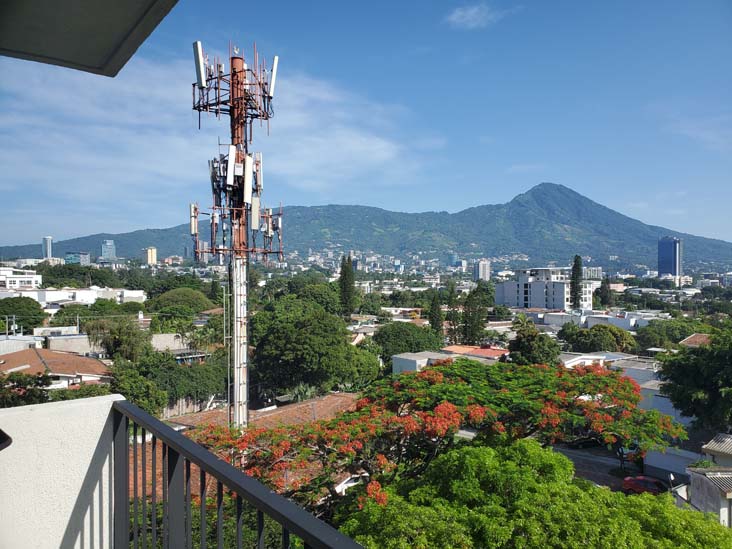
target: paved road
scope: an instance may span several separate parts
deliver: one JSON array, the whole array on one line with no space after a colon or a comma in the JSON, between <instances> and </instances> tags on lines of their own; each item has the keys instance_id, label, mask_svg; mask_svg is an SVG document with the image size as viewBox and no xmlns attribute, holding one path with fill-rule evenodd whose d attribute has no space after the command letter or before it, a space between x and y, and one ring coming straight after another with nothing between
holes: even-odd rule
<instances>
[{"instance_id":1,"label":"paved road","mask_svg":"<svg viewBox=\"0 0 732 549\"><path fill-rule=\"evenodd\" d=\"M622 479L610 474L610 470L619 467L620 463L618 459L610 456L602 455L598 455L591 450L583 450L571 449L555 445L554 450L559 452L566 456L574 463L577 476L591 481L602 486L606 486L615 491L622 490ZM632 466L626 465L629 470L628 475L638 474L634 472L630 472Z\"/></svg>"}]
</instances>

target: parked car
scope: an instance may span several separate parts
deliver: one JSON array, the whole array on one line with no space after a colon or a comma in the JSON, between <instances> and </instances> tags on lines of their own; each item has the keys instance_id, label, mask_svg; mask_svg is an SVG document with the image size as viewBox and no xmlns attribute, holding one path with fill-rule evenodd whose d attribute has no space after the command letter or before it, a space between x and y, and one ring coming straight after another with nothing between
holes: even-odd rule
<instances>
[{"instance_id":1,"label":"parked car","mask_svg":"<svg viewBox=\"0 0 732 549\"><path fill-rule=\"evenodd\" d=\"M567 447L575 449L581 449L593 447L598 447L603 444L596 438L592 437L581 437L565 443Z\"/></svg>"},{"instance_id":2,"label":"parked car","mask_svg":"<svg viewBox=\"0 0 732 549\"><path fill-rule=\"evenodd\" d=\"M650 493L656 495L663 493L669 490L669 486L662 480L647 476L640 475L638 476L633 476L625 477L622 484L623 493L630 494Z\"/></svg>"}]
</instances>

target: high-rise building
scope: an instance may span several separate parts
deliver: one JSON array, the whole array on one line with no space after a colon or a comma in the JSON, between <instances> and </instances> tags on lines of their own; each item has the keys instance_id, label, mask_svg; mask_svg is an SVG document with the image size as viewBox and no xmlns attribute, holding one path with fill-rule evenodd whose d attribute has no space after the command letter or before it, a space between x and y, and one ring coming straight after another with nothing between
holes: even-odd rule
<instances>
[{"instance_id":1,"label":"high-rise building","mask_svg":"<svg viewBox=\"0 0 732 549\"><path fill-rule=\"evenodd\" d=\"M554 268L524 269L518 272L518 280L504 282L496 284L495 303L503 305L520 308L539 308L557 310L572 310L570 293L571 285L571 268ZM601 281L582 280L581 287L580 309L592 309L592 298L594 291L600 287Z\"/></svg>"},{"instance_id":2,"label":"high-rise building","mask_svg":"<svg viewBox=\"0 0 732 549\"><path fill-rule=\"evenodd\" d=\"M603 273L602 267L592 267L582 266L582 278L586 280L591 279L597 280L601 280L604 276L604 271Z\"/></svg>"},{"instance_id":3,"label":"high-rise building","mask_svg":"<svg viewBox=\"0 0 732 549\"><path fill-rule=\"evenodd\" d=\"M658 244L658 276L662 277L666 275L670 275L674 277L679 277L683 276L682 259L683 248L681 239L674 237L667 236L659 239Z\"/></svg>"},{"instance_id":4,"label":"high-rise building","mask_svg":"<svg viewBox=\"0 0 732 549\"><path fill-rule=\"evenodd\" d=\"M87 266L91 264L90 252L66 252L65 257L65 264L76 264L84 266Z\"/></svg>"},{"instance_id":5,"label":"high-rise building","mask_svg":"<svg viewBox=\"0 0 732 549\"><path fill-rule=\"evenodd\" d=\"M142 250L144 251L143 256L147 265L157 265L157 249L154 247L149 247Z\"/></svg>"},{"instance_id":6,"label":"high-rise building","mask_svg":"<svg viewBox=\"0 0 732 549\"><path fill-rule=\"evenodd\" d=\"M490 280L490 275L491 265L490 261L483 259L473 262L473 281L477 281L481 280L486 281Z\"/></svg>"},{"instance_id":7,"label":"high-rise building","mask_svg":"<svg viewBox=\"0 0 732 549\"><path fill-rule=\"evenodd\" d=\"M101 252L100 259L104 261L112 261L116 260L116 248L114 240L103 240L101 246Z\"/></svg>"},{"instance_id":8,"label":"high-rise building","mask_svg":"<svg viewBox=\"0 0 732 549\"><path fill-rule=\"evenodd\" d=\"M53 238L50 236L45 236L42 240L42 258L47 260L53 258L52 251L52 244Z\"/></svg>"},{"instance_id":9,"label":"high-rise building","mask_svg":"<svg viewBox=\"0 0 732 549\"><path fill-rule=\"evenodd\" d=\"M449 266L453 267L458 266L459 257L457 253L453 252L449 254L448 262L449 260Z\"/></svg>"}]
</instances>

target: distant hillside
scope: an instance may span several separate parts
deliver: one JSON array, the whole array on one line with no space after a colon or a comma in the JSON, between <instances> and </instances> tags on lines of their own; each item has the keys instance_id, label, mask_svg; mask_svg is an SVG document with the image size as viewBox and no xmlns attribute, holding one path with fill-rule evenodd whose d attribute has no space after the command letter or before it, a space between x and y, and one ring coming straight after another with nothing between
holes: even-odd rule
<instances>
[{"instance_id":1,"label":"distant hillside","mask_svg":"<svg viewBox=\"0 0 732 549\"><path fill-rule=\"evenodd\" d=\"M452 214L445 212L401 213L371 207L339 205L285 208L284 226L286 250L321 249L329 244L348 249L368 250L395 255L424 251L439 256L452 251L470 255L497 256L512 253L527 253L532 264L553 260L567 262L576 253L593 257L604 263L610 255L618 255L623 262L655 265L658 237L668 235L684 238L684 263L710 263L732 265L732 243L690 235L642 223L599 204L562 185L543 183L505 204L478 206ZM54 255L61 257L67 251L90 251L97 256L103 239L115 239L119 256L138 257L145 246L156 246L160 257L182 253L184 246L191 244L187 224L167 229L151 229L122 234L100 234L54 243ZM26 246L0 247L1 257L40 257L40 243Z\"/></svg>"}]
</instances>

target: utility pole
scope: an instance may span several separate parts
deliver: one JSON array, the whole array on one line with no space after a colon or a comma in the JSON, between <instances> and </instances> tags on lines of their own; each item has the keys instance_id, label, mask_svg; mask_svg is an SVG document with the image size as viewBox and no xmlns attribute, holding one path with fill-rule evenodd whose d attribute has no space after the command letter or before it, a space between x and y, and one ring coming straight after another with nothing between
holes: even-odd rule
<instances>
[{"instance_id":1,"label":"utility pole","mask_svg":"<svg viewBox=\"0 0 732 549\"><path fill-rule=\"evenodd\" d=\"M254 121L268 122L273 115L272 102L274 95L278 57L274 58L272 70L268 70L254 47L253 62L248 65L237 47L230 48L228 73L225 63L217 59L212 62L205 56L200 42L194 42L193 47L197 81L193 86L193 109L201 113L229 116L230 143L224 146L224 153L209 161L213 205L210 212L201 212L196 204L190 205L190 232L195 244L195 256L198 261L205 255L217 255L220 264L227 257L229 268L230 309L233 317L231 339L231 369L233 373L233 411L233 426L246 428L248 421L248 289L247 272L250 259L259 257L266 261L270 255L282 256L282 209L278 212L262 207L263 169L261 153L250 153ZM210 215L210 241L207 249L202 248L198 230L198 216Z\"/></svg>"}]
</instances>

